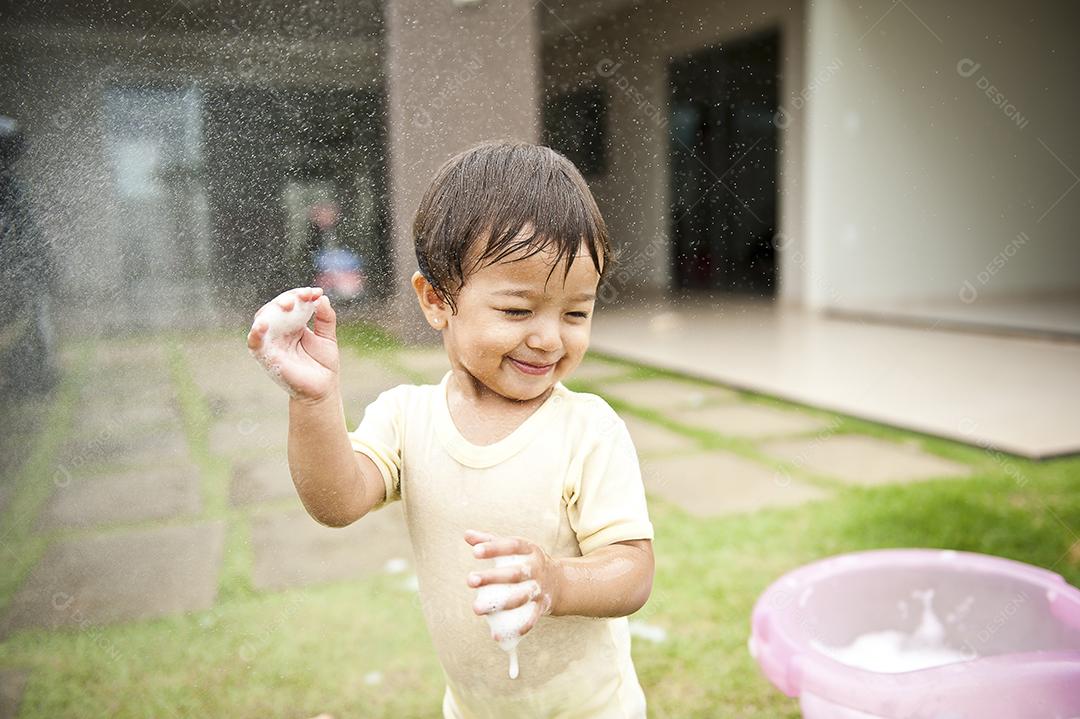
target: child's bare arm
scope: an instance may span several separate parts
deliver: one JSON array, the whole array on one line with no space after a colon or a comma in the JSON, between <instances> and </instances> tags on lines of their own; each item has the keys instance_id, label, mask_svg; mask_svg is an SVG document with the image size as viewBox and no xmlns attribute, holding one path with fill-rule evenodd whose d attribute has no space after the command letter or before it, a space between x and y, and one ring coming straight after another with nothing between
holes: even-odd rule
<instances>
[{"instance_id":1,"label":"child's bare arm","mask_svg":"<svg viewBox=\"0 0 1080 719\"><path fill-rule=\"evenodd\" d=\"M339 367L335 313L320 288L298 288L284 293L265 305L257 312L248 336L248 347L252 354L290 394L289 415L288 458L290 471L300 499L311 516L323 525L340 527L359 519L385 497L385 487L378 469L370 459L353 451L349 439L338 385ZM314 328L307 328L307 322L314 314Z\"/></svg>"},{"instance_id":2,"label":"child's bare arm","mask_svg":"<svg viewBox=\"0 0 1080 719\"><path fill-rule=\"evenodd\" d=\"M344 527L362 517L385 498L385 486L378 468L367 456L354 452L348 437L342 403L336 391L333 395L315 402L294 398L290 400L289 417L288 457L290 472L301 500L310 515L322 524L333 527Z\"/></svg>"},{"instance_id":3,"label":"child's bare arm","mask_svg":"<svg viewBox=\"0 0 1080 719\"><path fill-rule=\"evenodd\" d=\"M651 594L654 571L654 559L651 540L634 540L612 544L598 549L583 557L563 558L556 561L556 599L551 615L573 615L599 617L614 617L630 615L643 607Z\"/></svg>"}]
</instances>

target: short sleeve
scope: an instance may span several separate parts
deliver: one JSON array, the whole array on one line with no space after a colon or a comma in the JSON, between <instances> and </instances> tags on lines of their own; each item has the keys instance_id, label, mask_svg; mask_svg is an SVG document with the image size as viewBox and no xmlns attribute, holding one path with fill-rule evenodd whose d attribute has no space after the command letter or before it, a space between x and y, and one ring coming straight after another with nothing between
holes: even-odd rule
<instances>
[{"instance_id":1,"label":"short sleeve","mask_svg":"<svg viewBox=\"0 0 1080 719\"><path fill-rule=\"evenodd\" d=\"M363 417L356 429L348 434L354 451L369 457L380 471L386 489L386 500L377 509L401 498L401 474L406 385L402 385L383 392L365 408Z\"/></svg>"},{"instance_id":2,"label":"short sleeve","mask_svg":"<svg viewBox=\"0 0 1080 719\"><path fill-rule=\"evenodd\" d=\"M569 488L566 499L569 522L575 533L583 555L607 545L623 541L654 538L653 527L649 519L644 488L637 453L625 422L616 415L614 422L600 434L584 459L579 483Z\"/></svg>"}]
</instances>

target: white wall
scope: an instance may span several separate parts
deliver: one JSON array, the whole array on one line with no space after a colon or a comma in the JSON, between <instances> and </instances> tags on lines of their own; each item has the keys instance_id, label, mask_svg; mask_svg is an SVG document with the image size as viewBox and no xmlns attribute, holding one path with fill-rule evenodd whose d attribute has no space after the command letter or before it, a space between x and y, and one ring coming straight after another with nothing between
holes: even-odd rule
<instances>
[{"instance_id":1,"label":"white wall","mask_svg":"<svg viewBox=\"0 0 1080 719\"><path fill-rule=\"evenodd\" d=\"M1059 1L938 3L934 0L877 1L833 0L811 3L808 14L806 79L827 78L809 95L805 118L807 239L806 300L813 307L870 308L897 307L906 302L941 299L956 301L968 283L983 297L1080 290L1080 186L1065 194L1080 174L1080 145L1075 138L1080 102L1075 83L1080 51L1074 37L1080 25L1080 4ZM984 89L990 84L1003 95L989 98Z\"/></svg>"}]
</instances>

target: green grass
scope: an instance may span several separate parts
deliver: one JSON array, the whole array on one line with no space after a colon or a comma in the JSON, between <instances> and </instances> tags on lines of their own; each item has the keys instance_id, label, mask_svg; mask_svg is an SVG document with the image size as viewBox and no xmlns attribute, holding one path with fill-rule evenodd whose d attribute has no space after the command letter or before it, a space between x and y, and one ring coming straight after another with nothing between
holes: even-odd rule
<instances>
[{"instance_id":1,"label":"green grass","mask_svg":"<svg viewBox=\"0 0 1080 719\"><path fill-rule=\"evenodd\" d=\"M166 618L78 630L21 632L0 643L0 668L17 667L32 670L21 717L87 716L146 717L307 717L326 710L338 717L438 717L443 682L413 594L396 575L270 594L251 588L250 514L231 509L226 501L228 465L208 452L206 443L207 409L175 345L168 355L193 455L204 473L205 517L226 520L229 530L217 602L211 610ZM746 650L750 611L757 596L777 576L808 561L840 552L899 546L943 547L994 554L1048 567L1080 585L1080 545L1069 527L1080 527L1080 457L1036 463L840 416L829 431L863 433L898 442L913 441L926 450L972 466L971 477L874 488L850 488L824 477L834 496L802 507L715 519L695 518L660 500L651 501L657 568L653 596L638 618L668 630L667 642L634 641L634 659L654 717L734 717L770 719L798 716L796 705L765 682ZM57 393L35 449L25 465L12 508L2 519L21 551L40 552L42 541L28 529L43 500L42 482L51 476L50 454L63 442L75 394L67 383ZM768 461L751 442L693 431L639 408L618 407L689 434L703 446L724 448L756 461ZM0 588L6 601L26 574L5 569ZM359 329L348 342L370 347L371 334ZM747 399L808 411L766 398L745 395ZM367 684L365 674L381 671L380 683ZM651 370L631 368L639 376L650 376Z\"/></svg>"},{"instance_id":2,"label":"green grass","mask_svg":"<svg viewBox=\"0 0 1080 719\"><path fill-rule=\"evenodd\" d=\"M366 323L352 323L338 326L337 338L340 345L350 346L363 353L375 354L397 350L402 347L402 343L391 334L377 326Z\"/></svg>"},{"instance_id":3,"label":"green grass","mask_svg":"<svg viewBox=\"0 0 1080 719\"><path fill-rule=\"evenodd\" d=\"M247 514L231 508L228 501L230 466L227 460L213 455L209 449L208 431L212 422L210 408L198 388L187 366L179 343L173 340L168 347L169 369L177 395L181 416L191 455L202 476L201 490L204 518L219 519L226 522L225 546L218 588L219 600L226 602L234 598L252 596L255 592L251 582L252 553L250 520Z\"/></svg>"}]
</instances>

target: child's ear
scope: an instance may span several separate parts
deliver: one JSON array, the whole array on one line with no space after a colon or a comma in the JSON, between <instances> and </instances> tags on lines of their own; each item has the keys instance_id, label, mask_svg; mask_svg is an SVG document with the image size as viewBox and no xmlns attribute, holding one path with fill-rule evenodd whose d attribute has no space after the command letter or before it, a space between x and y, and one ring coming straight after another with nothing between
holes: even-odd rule
<instances>
[{"instance_id":1,"label":"child's ear","mask_svg":"<svg viewBox=\"0 0 1080 719\"><path fill-rule=\"evenodd\" d=\"M418 270L411 278L411 282L418 299L420 307L430 325L437 330L442 330L446 327L449 310L446 304L438 295L430 283Z\"/></svg>"}]
</instances>

